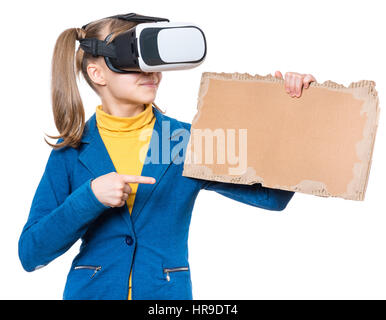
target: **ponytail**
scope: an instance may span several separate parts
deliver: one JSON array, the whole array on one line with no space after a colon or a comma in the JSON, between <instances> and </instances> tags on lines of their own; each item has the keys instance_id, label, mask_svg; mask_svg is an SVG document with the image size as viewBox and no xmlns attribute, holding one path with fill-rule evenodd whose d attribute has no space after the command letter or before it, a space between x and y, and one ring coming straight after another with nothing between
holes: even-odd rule
<instances>
[{"instance_id":1,"label":"ponytail","mask_svg":"<svg viewBox=\"0 0 386 320\"><path fill-rule=\"evenodd\" d=\"M94 59L91 54L85 52L79 47L75 55L75 50L76 40L87 38L101 38L100 31L106 28L114 33L110 40L112 41L114 37L137 24L133 22L129 22L117 19L107 18L90 23L85 29L77 28L70 28L61 33L56 42L53 55L52 62L51 96L54 119L56 127L60 134L56 136L45 135L52 139L63 138L62 143L51 144L44 138L45 142L56 150L66 146L77 148L80 144L85 125L85 112L79 90L77 85L76 76L82 75L91 88L98 94L96 89L87 73L87 65L89 60ZM154 107L163 114L166 112L161 109L153 102Z\"/></svg>"},{"instance_id":2,"label":"ponytail","mask_svg":"<svg viewBox=\"0 0 386 320\"><path fill-rule=\"evenodd\" d=\"M77 147L80 143L84 129L85 123L85 112L79 90L77 85L76 78L75 65L75 48L76 40L84 37L84 30L77 28L70 28L61 33L56 42L53 55L52 62L51 96L54 119L56 127L60 134L57 136L51 136L46 134L49 138L54 139L63 138L62 142L58 144L51 144L44 138L47 144L56 149L66 146Z\"/></svg>"}]
</instances>

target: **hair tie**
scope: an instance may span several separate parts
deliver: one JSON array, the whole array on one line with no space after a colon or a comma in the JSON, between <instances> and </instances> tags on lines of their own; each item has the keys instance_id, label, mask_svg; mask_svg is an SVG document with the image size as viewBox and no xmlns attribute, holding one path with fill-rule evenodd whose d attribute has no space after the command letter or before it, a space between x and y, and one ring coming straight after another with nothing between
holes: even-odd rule
<instances>
[{"instance_id":1,"label":"hair tie","mask_svg":"<svg viewBox=\"0 0 386 320\"><path fill-rule=\"evenodd\" d=\"M76 40L79 40L77 41L84 39L86 35L86 31L83 29L79 28L75 28L76 32Z\"/></svg>"}]
</instances>

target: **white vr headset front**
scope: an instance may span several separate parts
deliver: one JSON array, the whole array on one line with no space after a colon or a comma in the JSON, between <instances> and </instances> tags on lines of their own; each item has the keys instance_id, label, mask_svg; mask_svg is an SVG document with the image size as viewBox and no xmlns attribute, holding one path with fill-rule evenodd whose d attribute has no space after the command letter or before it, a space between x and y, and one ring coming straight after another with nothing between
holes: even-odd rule
<instances>
[{"instance_id":1,"label":"white vr headset front","mask_svg":"<svg viewBox=\"0 0 386 320\"><path fill-rule=\"evenodd\" d=\"M131 21L136 17L154 19L153 22L149 22L139 23L134 27L118 35L113 41L109 41L112 35L108 35L104 41L94 38L87 38L79 40L81 48L95 57L100 56L104 57L107 65L112 71L121 73L144 72L157 72L173 70L191 69L200 65L204 60L206 56L207 48L205 36L203 32L197 25L190 23L178 23L164 22L168 19L140 16L133 14L114 16L115 17L125 17L124 20Z\"/></svg>"}]
</instances>

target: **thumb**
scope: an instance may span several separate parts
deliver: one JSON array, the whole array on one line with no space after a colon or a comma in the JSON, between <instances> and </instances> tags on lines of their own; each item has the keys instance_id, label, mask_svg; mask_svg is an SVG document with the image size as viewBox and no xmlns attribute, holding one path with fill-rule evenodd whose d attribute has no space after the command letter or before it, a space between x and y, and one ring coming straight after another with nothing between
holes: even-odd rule
<instances>
[{"instance_id":1,"label":"thumb","mask_svg":"<svg viewBox=\"0 0 386 320\"><path fill-rule=\"evenodd\" d=\"M275 73L275 77L278 78L283 79L283 76L281 72L280 71L276 71Z\"/></svg>"},{"instance_id":2,"label":"thumb","mask_svg":"<svg viewBox=\"0 0 386 320\"><path fill-rule=\"evenodd\" d=\"M311 82L316 82L316 79L310 74L306 74L303 79L304 88L306 88L307 89L310 85Z\"/></svg>"}]
</instances>

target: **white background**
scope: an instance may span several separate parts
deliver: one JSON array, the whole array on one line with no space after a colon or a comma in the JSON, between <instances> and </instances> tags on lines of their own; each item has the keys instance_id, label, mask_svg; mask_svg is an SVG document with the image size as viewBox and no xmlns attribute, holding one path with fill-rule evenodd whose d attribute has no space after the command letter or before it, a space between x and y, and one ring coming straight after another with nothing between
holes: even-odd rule
<instances>
[{"instance_id":1,"label":"white background","mask_svg":"<svg viewBox=\"0 0 386 320\"><path fill-rule=\"evenodd\" d=\"M43 140L44 134L58 134L54 124L50 101L50 65L54 44L59 34L67 28L79 27L88 22L115 14L134 12L141 14L166 17L175 22L195 22L205 31L208 44L207 59L199 68L186 71L164 72L156 102L168 115L190 123L196 112L198 91L202 72L235 72L265 75L278 70L313 74L319 83L329 80L348 86L352 82L366 79L376 81L381 110L386 87L385 66L385 12L382 1L241 1L204 1L200 0L188 1L66 1L2 1L0 5L1 43L1 121L0 127L2 180L1 187L0 243L0 299L61 299L67 273L71 262L78 250L79 242L66 253L42 269L29 273L23 270L18 259L17 244L21 230L27 219L32 199L51 149ZM211 191L201 191L194 208L190 234L190 260L194 299L386 299L386 244L385 175L386 162L384 113L382 109L365 201L351 201L338 198L325 198L296 193L284 212L267 211L234 201ZM98 98L82 81L81 89L87 120L95 111Z\"/></svg>"}]
</instances>

